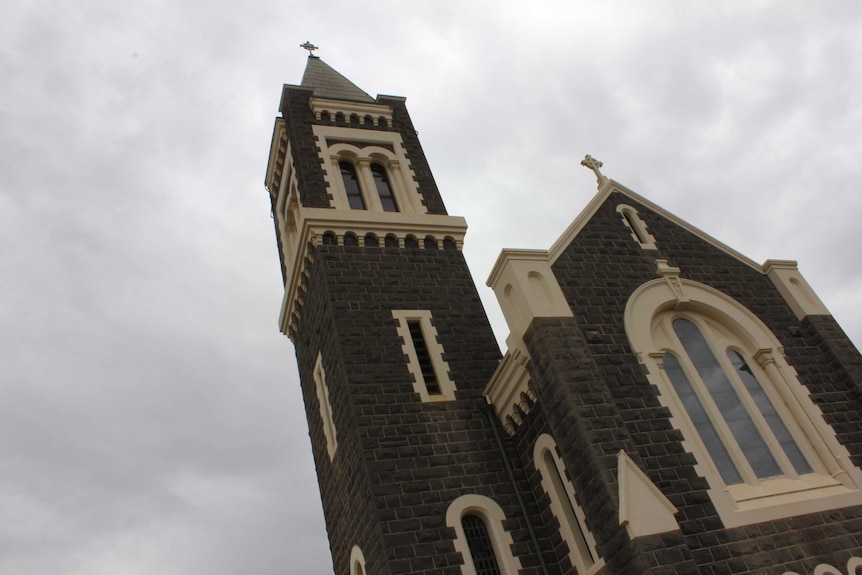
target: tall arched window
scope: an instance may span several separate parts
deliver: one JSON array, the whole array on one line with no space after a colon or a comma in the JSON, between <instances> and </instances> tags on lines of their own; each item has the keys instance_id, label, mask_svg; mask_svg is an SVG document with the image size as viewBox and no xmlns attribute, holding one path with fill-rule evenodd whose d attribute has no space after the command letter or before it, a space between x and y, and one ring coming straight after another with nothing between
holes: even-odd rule
<instances>
[{"instance_id":1,"label":"tall arched window","mask_svg":"<svg viewBox=\"0 0 862 575\"><path fill-rule=\"evenodd\" d=\"M339 165L344 186L350 208L362 210L366 209L360 186L356 168L350 161L342 160Z\"/></svg>"},{"instance_id":2,"label":"tall arched window","mask_svg":"<svg viewBox=\"0 0 862 575\"><path fill-rule=\"evenodd\" d=\"M626 332L632 347L645 367L648 380L660 389L660 401L670 409L674 424L683 432L685 447L695 455L698 472L708 480L711 488L708 492L726 527L730 527L862 503L862 475L825 421L785 358L779 340L750 310L717 289L679 277L673 281L660 279L645 283L631 295L625 311Z\"/></svg>"},{"instance_id":3,"label":"tall arched window","mask_svg":"<svg viewBox=\"0 0 862 575\"><path fill-rule=\"evenodd\" d=\"M585 575L596 570L604 564L598 555L594 538L586 527L584 513L576 501L574 489L570 481L566 478L565 467L556 452L556 444L550 435L544 434L537 439L534 449L534 462L542 477L542 485L549 497L551 510L560 525L560 535L569 548L569 558L580 574Z\"/></svg>"},{"instance_id":4,"label":"tall arched window","mask_svg":"<svg viewBox=\"0 0 862 575\"><path fill-rule=\"evenodd\" d=\"M520 561L512 553L513 539L503 526L506 518L500 506L493 500L487 497L475 494L467 494L459 497L452 502L446 512L446 524L455 531L456 537L454 543L456 551L460 553L463 559L461 570L462 575L517 575L521 569Z\"/></svg>"},{"instance_id":5,"label":"tall arched window","mask_svg":"<svg viewBox=\"0 0 862 575\"><path fill-rule=\"evenodd\" d=\"M711 457L715 461L725 483L729 485L786 475L795 476L812 473L811 467L755 375L756 368L752 368L737 348L731 347L732 340L721 336L721 329L713 336L711 345L697 324L685 317L677 317L671 321L673 333L679 343L676 354L668 353L664 360L664 369ZM704 328L714 332L717 328L704 321Z\"/></svg>"},{"instance_id":6,"label":"tall arched window","mask_svg":"<svg viewBox=\"0 0 862 575\"><path fill-rule=\"evenodd\" d=\"M398 208L393 193L386 171L385 167L374 162L370 167L374 180L377 192L379 196L384 211L397 212Z\"/></svg>"}]
</instances>

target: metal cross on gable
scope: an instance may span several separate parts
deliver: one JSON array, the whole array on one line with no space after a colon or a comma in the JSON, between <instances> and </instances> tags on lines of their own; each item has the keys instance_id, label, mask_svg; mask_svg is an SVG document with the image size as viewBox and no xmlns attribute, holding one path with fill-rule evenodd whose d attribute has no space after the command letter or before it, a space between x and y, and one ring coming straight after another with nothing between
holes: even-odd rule
<instances>
[{"instance_id":1,"label":"metal cross on gable","mask_svg":"<svg viewBox=\"0 0 862 575\"><path fill-rule=\"evenodd\" d=\"M311 56L313 55L313 51L318 49L318 47L314 45L309 41L304 42L306 43L300 44L300 47L309 51L309 55Z\"/></svg>"}]
</instances>

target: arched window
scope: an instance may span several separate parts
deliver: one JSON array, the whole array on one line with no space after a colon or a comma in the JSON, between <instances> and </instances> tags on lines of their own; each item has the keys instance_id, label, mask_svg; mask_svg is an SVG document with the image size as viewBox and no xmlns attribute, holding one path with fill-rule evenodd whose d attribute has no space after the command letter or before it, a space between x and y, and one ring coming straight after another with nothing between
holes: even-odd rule
<instances>
[{"instance_id":1,"label":"arched window","mask_svg":"<svg viewBox=\"0 0 862 575\"><path fill-rule=\"evenodd\" d=\"M473 494L467 494L459 497L452 502L446 512L446 524L456 532L455 549L461 554L463 561L461 568L462 575L517 575L521 569L520 561L512 553L512 537L503 526L506 518L500 506L493 500L484 496Z\"/></svg>"},{"instance_id":2,"label":"arched window","mask_svg":"<svg viewBox=\"0 0 862 575\"><path fill-rule=\"evenodd\" d=\"M462 517L462 523L469 550L477 575L501 575L492 543L486 526L484 522L479 516L472 514L468 514Z\"/></svg>"},{"instance_id":3,"label":"arched window","mask_svg":"<svg viewBox=\"0 0 862 575\"><path fill-rule=\"evenodd\" d=\"M390 248L399 248L399 241L397 237L393 234L386 234L384 242L385 247Z\"/></svg>"},{"instance_id":4,"label":"arched window","mask_svg":"<svg viewBox=\"0 0 862 575\"><path fill-rule=\"evenodd\" d=\"M657 249L655 239L649 232L645 223L641 218L636 209L631 206L624 204L617 205L617 212L621 214L625 224L629 229L634 240L639 244L642 249Z\"/></svg>"},{"instance_id":5,"label":"arched window","mask_svg":"<svg viewBox=\"0 0 862 575\"><path fill-rule=\"evenodd\" d=\"M378 236L373 233L367 233L365 236L364 243L365 247L379 247L379 240Z\"/></svg>"},{"instance_id":6,"label":"arched window","mask_svg":"<svg viewBox=\"0 0 862 575\"><path fill-rule=\"evenodd\" d=\"M344 236L344 241L343 239L344 246L359 246L358 238L355 233L351 232L346 232Z\"/></svg>"},{"instance_id":7,"label":"arched window","mask_svg":"<svg viewBox=\"0 0 862 575\"><path fill-rule=\"evenodd\" d=\"M338 243L337 235L331 231L326 231L323 235L323 245L336 246Z\"/></svg>"},{"instance_id":8,"label":"arched window","mask_svg":"<svg viewBox=\"0 0 862 575\"><path fill-rule=\"evenodd\" d=\"M785 359L779 340L752 312L720 291L688 279L657 279L640 286L630 298L625 311L626 332L632 347L645 367L649 381L660 389L660 401L670 409L675 424L683 433L686 448L696 456L698 472L710 482L709 494L726 526L731 527L837 507L862 503L862 475L834 434Z\"/></svg>"},{"instance_id":9,"label":"arched window","mask_svg":"<svg viewBox=\"0 0 862 575\"><path fill-rule=\"evenodd\" d=\"M362 210L366 209L360 186L356 168L350 161L342 160L339 165L344 186L350 208Z\"/></svg>"},{"instance_id":10,"label":"arched window","mask_svg":"<svg viewBox=\"0 0 862 575\"><path fill-rule=\"evenodd\" d=\"M427 235L424 240L424 248L430 250L434 250L438 249L438 242L433 236Z\"/></svg>"},{"instance_id":11,"label":"arched window","mask_svg":"<svg viewBox=\"0 0 862 575\"><path fill-rule=\"evenodd\" d=\"M379 196L384 211L397 212L398 208L395 199L385 168L381 164L373 163L370 167L374 180L377 192Z\"/></svg>"},{"instance_id":12,"label":"arched window","mask_svg":"<svg viewBox=\"0 0 862 575\"><path fill-rule=\"evenodd\" d=\"M586 575L605 564L599 559L594 538L585 525L584 513L576 501L574 488L566 476L564 466L557 453L556 444L549 434L543 434L537 439L534 450L534 462L542 477L542 485L549 497L551 510L559 522L561 536L568 546L570 560L581 575Z\"/></svg>"},{"instance_id":13,"label":"arched window","mask_svg":"<svg viewBox=\"0 0 862 575\"><path fill-rule=\"evenodd\" d=\"M419 248L419 244L418 240L414 235L410 234L405 237L405 248Z\"/></svg>"}]
</instances>

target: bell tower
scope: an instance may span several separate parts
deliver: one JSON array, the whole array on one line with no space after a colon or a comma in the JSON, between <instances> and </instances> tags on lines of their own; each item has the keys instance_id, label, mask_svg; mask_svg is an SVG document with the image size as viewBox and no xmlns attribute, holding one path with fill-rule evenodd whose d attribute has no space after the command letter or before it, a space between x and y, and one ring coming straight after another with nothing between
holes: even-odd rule
<instances>
[{"instance_id":1,"label":"bell tower","mask_svg":"<svg viewBox=\"0 0 862 575\"><path fill-rule=\"evenodd\" d=\"M265 180L271 196L284 288L279 327L294 343L334 567L336 574L460 574L464 564L482 561L482 551L468 552L464 530L474 525L497 549L490 557L501 574L538 573L524 558L536 561L536 536L523 510L536 502L513 486L527 479L514 454L515 447L489 409L483 390L499 365L501 355L461 250L467 226L464 219L447 213L401 96L372 97L311 53L300 85L284 85Z\"/></svg>"}]
</instances>

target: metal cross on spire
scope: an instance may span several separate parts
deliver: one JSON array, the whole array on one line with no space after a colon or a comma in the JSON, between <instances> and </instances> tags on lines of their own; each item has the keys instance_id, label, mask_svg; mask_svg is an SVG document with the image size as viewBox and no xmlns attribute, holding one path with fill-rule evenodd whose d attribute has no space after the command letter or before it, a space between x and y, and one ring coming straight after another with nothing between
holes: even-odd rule
<instances>
[{"instance_id":1,"label":"metal cross on spire","mask_svg":"<svg viewBox=\"0 0 862 575\"><path fill-rule=\"evenodd\" d=\"M595 175L596 174L598 186L600 187L609 179L601 173L600 169L604 163L596 159L589 155L586 155L580 164L594 171Z\"/></svg>"},{"instance_id":2,"label":"metal cross on spire","mask_svg":"<svg viewBox=\"0 0 862 575\"><path fill-rule=\"evenodd\" d=\"M309 51L309 56L313 56L313 51L318 49L318 47L314 45L309 41L304 42L306 43L300 44L300 47Z\"/></svg>"}]
</instances>

